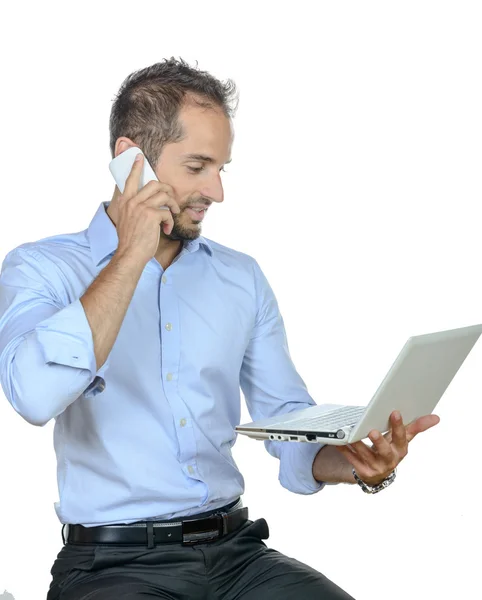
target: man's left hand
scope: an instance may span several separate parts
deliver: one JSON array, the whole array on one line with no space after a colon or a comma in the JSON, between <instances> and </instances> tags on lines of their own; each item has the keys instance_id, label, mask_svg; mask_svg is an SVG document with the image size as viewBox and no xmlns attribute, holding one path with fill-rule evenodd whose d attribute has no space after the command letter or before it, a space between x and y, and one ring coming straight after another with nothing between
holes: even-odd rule
<instances>
[{"instance_id":1,"label":"man's left hand","mask_svg":"<svg viewBox=\"0 0 482 600\"><path fill-rule=\"evenodd\" d=\"M373 444L371 448L361 441L344 446L334 446L347 460L353 467L361 480L371 486L379 485L395 469L407 454L408 450L408 445L416 435L425 431L439 423L440 419L437 415L423 416L405 426L398 411L394 411L390 417L391 428L383 437L378 430L372 430L368 436Z\"/></svg>"}]
</instances>

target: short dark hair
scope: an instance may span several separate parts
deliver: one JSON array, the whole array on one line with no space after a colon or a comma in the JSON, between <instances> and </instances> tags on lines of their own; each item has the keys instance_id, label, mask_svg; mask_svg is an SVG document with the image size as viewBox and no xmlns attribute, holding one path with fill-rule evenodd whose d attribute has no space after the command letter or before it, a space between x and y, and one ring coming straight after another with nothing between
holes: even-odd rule
<instances>
[{"instance_id":1,"label":"short dark hair","mask_svg":"<svg viewBox=\"0 0 482 600\"><path fill-rule=\"evenodd\" d=\"M180 141L184 135L178 120L179 111L187 100L208 108L220 107L228 118L234 117L239 100L237 88L233 80L220 81L209 73L191 66L181 58L177 59L173 57L132 73L123 82L113 102L109 122L111 155L114 159L116 139L125 135L141 148L152 166L157 165L164 144Z\"/></svg>"}]
</instances>

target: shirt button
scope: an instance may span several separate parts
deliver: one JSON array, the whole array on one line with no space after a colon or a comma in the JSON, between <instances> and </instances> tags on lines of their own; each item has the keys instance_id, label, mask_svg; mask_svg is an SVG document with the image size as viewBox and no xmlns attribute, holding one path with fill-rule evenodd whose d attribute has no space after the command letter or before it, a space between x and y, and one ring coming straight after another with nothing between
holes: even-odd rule
<instances>
[{"instance_id":1,"label":"shirt button","mask_svg":"<svg viewBox=\"0 0 482 600\"><path fill-rule=\"evenodd\" d=\"M167 278L164 274L164 276L162 276L162 283L166 284L167 282Z\"/></svg>"},{"instance_id":2,"label":"shirt button","mask_svg":"<svg viewBox=\"0 0 482 600\"><path fill-rule=\"evenodd\" d=\"M188 469L189 474L191 474L191 476L194 472L194 470L192 466L190 465L189 464Z\"/></svg>"},{"instance_id":3,"label":"shirt button","mask_svg":"<svg viewBox=\"0 0 482 600\"><path fill-rule=\"evenodd\" d=\"M187 422L186 419L185 420L184 418L180 420L180 426L183 427L185 426Z\"/></svg>"},{"instance_id":4,"label":"shirt button","mask_svg":"<svg viewBox=\"0 0 482 600\"><path fill-rule=\"evenodd\" d=\"M172 373L168 373L166 377L167 381L172 381L173 378L173 374Z\"/></svg>"},{"instance_id":5,"label":"shirt button","mask_svg":"<svg viewBox=\"0 0 482 600\"><path fill-rule=\"evenodd\" d=\"M165 326L165 327L167 331L171 331L172 329L172 325L171 323L167 323Z\"/></svg>"}]
</instances>

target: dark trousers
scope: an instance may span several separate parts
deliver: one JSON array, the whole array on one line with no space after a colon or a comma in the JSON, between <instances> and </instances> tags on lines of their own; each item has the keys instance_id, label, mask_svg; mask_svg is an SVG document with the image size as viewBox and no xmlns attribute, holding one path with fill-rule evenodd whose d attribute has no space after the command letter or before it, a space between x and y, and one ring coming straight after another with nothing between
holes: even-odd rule
<instances>
[{"instance_id":1,"label":"dark trousers","mask_svg":"<svg viewBox=\"0 0 482 600\"><path fill-rule=\"evenodd\" d=\"M60 552L51 570L53 578L46 600L146 600L150 598L177 600L270 600L353 600L353 598L320 573L310 567L267 547L262 540L269 537L268 525L264 519L248 521L238 530L214 542L185 546L179 543L159 545L150 550L145 546L95 545L65 545Z\"/></svg>"}]
</instances>

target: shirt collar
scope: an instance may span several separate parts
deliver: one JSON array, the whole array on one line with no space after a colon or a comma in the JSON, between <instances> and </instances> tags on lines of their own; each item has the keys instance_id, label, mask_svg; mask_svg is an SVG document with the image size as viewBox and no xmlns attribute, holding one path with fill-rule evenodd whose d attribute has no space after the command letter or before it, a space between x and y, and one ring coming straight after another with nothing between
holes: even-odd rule
<instances>
[{"instance_id":1,"label":"shirt collar","mask_svg":"<svg viewBox=\"0 0 482 600\"><path fill-rule=\"evenodd\" d=\"M99 206L88 228L87 232L91 253L96 268L107 258L112 256L117 248L118 244L118 238L117 231L106 211L111 202L102 202ZM184 242L183 247L185 251L192 253L203 247L210 256L212 256L213 250L208 240L201 236L199 238Z\"/></svg>"}]
</instances>

